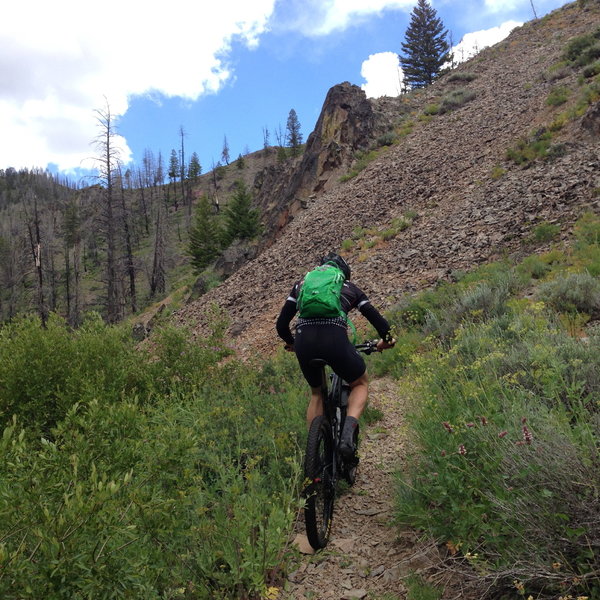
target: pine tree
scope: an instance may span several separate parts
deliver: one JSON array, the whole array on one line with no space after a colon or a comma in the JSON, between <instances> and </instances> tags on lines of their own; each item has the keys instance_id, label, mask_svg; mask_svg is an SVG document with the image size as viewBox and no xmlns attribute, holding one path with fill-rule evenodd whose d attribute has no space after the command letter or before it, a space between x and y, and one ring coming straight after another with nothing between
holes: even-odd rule
<instances>
[{"instance_id":1,"label":"pine tree","mask_svg":"<svg viewBox=\"0 0 600 600\"><path fill-rule=\"evenodd\" d=\"M168 176L170 181L170 185L174 191L174 204L175 210L178 210L178 205L175 182L176 182L180 169L179 160L177 153L174 148L171 151L168 172Z\"/></svg>"},{"instance_id":2,"label":"pine tree","mask_svg":"<svg viewBox=\"0 0 600 600\"><path fill-rule=\"evenodd\" d=\"M172 183L176 181L180 171L179 159L176 150L172 149L171 151L169 165L168 176Z\"/></svg>"},{"instance_id":3,"label":"pine tree","mask_svg":"<svg viewBox=\"0 0 600 600\"><path fill-rule=\"evenodd\" d=\"M222 158L226 165L229 165L230 157L230 151L226 136L224 138L222 153Z\"/></svg>"},{"instance_id":4,"label":"pine tree","mask_svg":"<svg viewBox=\"0 0 600 600\"><path fill-rule=\"evenodd\" d=\"M202 169L198 155L196 152L193 152L190 161L188 169L188 176L194 183L201 173Z\"/></svg>"},{"instance_id":5,"label":"pine tree","mask_svg":"<svg viewBox=\"0 0 600 600\"><path fill-rule=\"evenodd\" d=\"M302 135L300 131L300 123L298 119L296 111L292 108L289 113L286 126L286 140L287 144L292 150L292 156L296 156L302 143Z\"/></svg>"},{"instance_id":6,"label":"pine tree","mask_svg":"<svg viewBox=\"0 0 600 600\"><path fill-rule=\"evenodd\" d=\"M194 224L190 230L189 237L188 253L192 258L192 263L196 271L199 273L215 259L218 257L221 251L220 238L220 228L215 216L212 211L208 197L204 195L201 198L196 208Z\"/></svg>"},{"instance_id":7,"label":"pine tree","mask_svg":"<svg viewBox=\"0 0 600 600\"><path fill-rule=\"evenodd\" d=\"M421 88L432 83L440 73L443 65L451 61L450 49L447 40L447 31L435 11L426 0L419 0L411 14L411 20L405 34L405 41L402 45L403 54L398 56L404 73L405 82L414 88Z\"/></svg>"},{"instance_id":8,"label":"pine tree","mask_svg":"<svg viewBox=\"0 0 600 600\"><path fill-rule=\"evenodd\" d=\"M225 211L226 229L224 235L224 241L227 246L235 239L253 239L261 232L260 214L258 209L252 207L252 194L241 180L236 183L236 190L228 204Z\"/></svg>"}]
</instances>

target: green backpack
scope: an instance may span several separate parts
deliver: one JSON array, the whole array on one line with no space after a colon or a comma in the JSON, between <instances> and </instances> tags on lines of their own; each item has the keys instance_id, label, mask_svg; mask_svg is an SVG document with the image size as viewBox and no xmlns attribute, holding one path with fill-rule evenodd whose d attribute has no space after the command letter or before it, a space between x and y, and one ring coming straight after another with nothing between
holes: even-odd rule
<instances>
[{"instance_id":1,"label":"green backpack","mask_svg":"<svg viewBox=\"0 0 600 600\"><path fill-rule=\"evenodd\" d=\"M310 271L306 274L298 295L298 311L302 319L312 319L320 317L345 317L346 315L342 309L341 294L345 279L343 271L332 264L325 264Z\"/></svg>"},{"instance_id":2,"label":"green backpack","mask_svg":"<svg viewBox=\"0 0 600 600\"><path fill-rule=\"evenodd\" d=\"M351 329L353 343L356 343L356 328L341 307L341 292L345 279L344 273L335 265L328 263L308 272L303 280L297 300L297 307L301 318L322 318L342 317Z\"/></svg>"},{"instance_id":3,"label":"green backpack","mask_svg":"<svg viewBox=\"0 0 600 600\"><path fill-rule=\"evenodd\" d=\"M302 283L297 302L298 311L301 318L336 317L345 316L341 306L341 292L345 279L343 272L336 266L329 264L325 264L307 273Z\"/></svg>"}]
</instances>

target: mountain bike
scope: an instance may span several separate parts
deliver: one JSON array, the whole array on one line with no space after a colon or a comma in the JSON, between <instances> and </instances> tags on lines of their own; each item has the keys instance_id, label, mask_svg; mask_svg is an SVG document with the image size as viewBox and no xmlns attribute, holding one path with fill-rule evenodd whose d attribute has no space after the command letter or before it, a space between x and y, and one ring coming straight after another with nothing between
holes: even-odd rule
<instances>
[{"instance_id":1,"label":"mountain bike","mask_svg":"<svg viewBox=\"0 0 600 600\"><path fill-rule=\"evenodd\" d=\"M329 373L330 389L326 372L326 361L315 358L310 364L320 367L322 372L321 383L321 396L324 400L324 414L314 418L310 426L307 443L304 465L304 471L306 484L303 493L306 500L304 511L306 530L309 543L315 549L320 549L326 546L330 535L337 484L340 479L344 479L349 485L353 485L356 477L358 459L354 458L349 461L344 461L339 451L339 446L347 410L350 386L334 373ZM356 350L369 355L377 350L377 340L355 345Z\"/></svg>"}]
</instances>

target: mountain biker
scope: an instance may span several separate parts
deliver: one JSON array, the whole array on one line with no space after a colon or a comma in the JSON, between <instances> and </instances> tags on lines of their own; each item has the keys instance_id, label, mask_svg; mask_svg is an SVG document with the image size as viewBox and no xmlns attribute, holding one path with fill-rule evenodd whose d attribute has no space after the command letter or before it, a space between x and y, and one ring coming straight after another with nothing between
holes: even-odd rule
<instances>
[{"instance_id":1,"label":"mountain biker","mask_svg":"<svg viewBox=\"0 0 600 600\"><path fill-rule=\"evenodd\" d=\"M298 281L294 285L280 312L276 325L277 334L286 344L286 350L295 352L302 372L311 389L311 398L306 415L308 428L316 416L323 414L323 400L320 393L321 375L320 369L310 365L311 360L318 358L326 361L334 371L348 383L351 389L348 402L347 416L345 421L340 448L341 455L347 460L355 457L356 449L354 441L358 432L358 420L367 404L368 394L368 380L364 360L349 339L347 333L347 321L343 316L330 318L298 318L295 329L296 334L295 338L290 329L290 324L297 311L297 301L302 281ZM320 260L320 265L333 264L343 272L345 279L341 292L341 304L343 312L347 315L350 310L357 308L375 328L381 338L377 344L378 351L390 348L395 344L388 322L370 302L366 295L350 280L351 270L346 261L336 253L331 252Z\"/></svg>"}]
</instances>

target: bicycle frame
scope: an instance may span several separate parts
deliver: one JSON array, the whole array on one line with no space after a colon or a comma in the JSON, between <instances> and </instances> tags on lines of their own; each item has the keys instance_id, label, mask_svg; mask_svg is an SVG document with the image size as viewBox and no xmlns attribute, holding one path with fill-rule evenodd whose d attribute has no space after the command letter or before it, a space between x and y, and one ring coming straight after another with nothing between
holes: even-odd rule
<instances>
[{"instance_id":1,"label":"bicycle frame","mask_svg":"<svg viewBox=\"0 0 600 600\"><path fill-rule=\"evenodd\" d=\"M335 487L341 467L341 457L338 450L340 443L342 430L347 410L350 386L345 382L335 373L331 373L329 377L331 380L331 387L328 387L326 367L325 361L319 360L313 362L320 364L322 370L321 393L321 397L323 401L323 413L331 430L331 438L333 442L333 452L331 468L331 484Z\"/></svg>"},{"instance_id":2,"label":"bicycle frame","mask_svg":"<svg viewBox=\"0 0 600 600\"><path fill-rule=\"evenodd\" d=\"M347 411L350 386L334 373L330 374L331 388L328 384L325 360L315 359L312 364L321 368L321 396L323 400L323 414L315 417L310 427L305 458L305 471L306 483L303 493L306 499L305 518L308 539L312 547L316 549L325 547L328 541L332 520L337 482L342 475L351 486L354 482L356 465L344 464L339 449L342 430ZM369 354L376 350L376 342L367 342L355 347L360 351Z\"/></svg>"}]
</instances>

